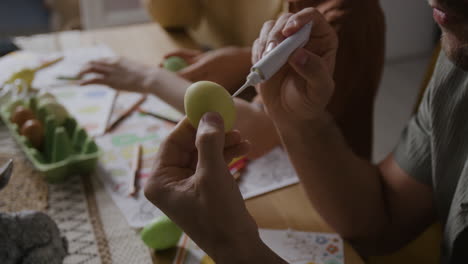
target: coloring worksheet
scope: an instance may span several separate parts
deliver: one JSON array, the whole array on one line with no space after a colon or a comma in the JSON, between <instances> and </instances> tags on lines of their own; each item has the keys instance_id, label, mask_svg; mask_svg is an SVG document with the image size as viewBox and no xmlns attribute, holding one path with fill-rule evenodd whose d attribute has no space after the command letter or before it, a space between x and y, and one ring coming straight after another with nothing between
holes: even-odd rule
<instances>
[{"instance_id":1,"label":"coloring worksheet","mask_svg":"<svg viewBox=\"0 0 468 264\"><path fill-rule=\"evenodd\" d=\"M325 233L303 232L292 230L281 230L259 229L260 236L264 243L283 259L292 264L344 264L344 252L343 241L337 234ZM214 264L211 258L204 253L185 233L181 238L178 245L178 250L175 258L172 264Z\"/></svg>"},{"instance_id":2,"label":"coloring worksheet","mask_svg":"<svg viewBox=\"0 0 468 264\"><path fill-rule=\"evenodd\" d=\"M54 64L35 73L32 85L35 88L48 91L55 95L59 101L91 136L101 135L105 132L115 95L115 91L106 86L98 85L90 85L83 87L79 86L73 81L61 79L59 77L76 77L79 72L88 62L98 59L115 57L115 53L108 47L101 45L84 48L72 49L62 52L45 54L21 51L10 54L0 59L0 84L7 80L15 73L25 69L33 69L38 67L46 62L61 58L61 60Z\"/></svg>"},{"instance_id":3,"label":"coloring worksheet","mask_svg":"<svg viewBox=\"0 0 468 264\"><path fill-rule=\"evenodd\" d=\"M112 50L106 46L102 45L98 45L90 47L70 49L63 52L45 53L39 53L24 51L17 51L5 56L0 59L0 86L15 73L25 69L34 69L45 63L55 59L62 58L59 62L37 72L32 84L34 88L43 89L47 89L60 87L69 85L71 80L61 79L61 77L75 77L88 62L95 60L106 58L111 58L116 56ZM88 78L93 78L91 74Z\"/></svg>"},{"instance_id":4,"label":"coloring worksheet","mask_svg":"<svg viewBox=\"0 0 468 264\"><path fill-rule=\"evenodd\" d=\"M106 190L122 212L130 226L137 228L142 227L150 222L156 217L162 215L159 209L149 202L144 196L143 191L143 187L147 180L151 171L155 156L161 143L173 127L173 124L148 116L143 116L137 113L134 113L113 131L103 136L96 138L96 142L104 153L100 160L97 175L102 182ZM132 177L131 162L133 158L135 148L139 143L142 147L142 154L140 168L136 176L136 183L137 193L133 196L129 196L129 190L132 183Z\"/></svg>"},{"instance_id":5,"label":"coloring worksheet","mask_svg":"<svg viewBox=\"0 0 468 264\"><path fill-rule=\"evenodd\" d=\"M19 72L25 69L32 69L36 68L40 66L44 63L51 60L61 57L61 55L56 53L46 54L40 54L32 52L26 51L16 51L5 56L0 59L0 87L15 73Z\"/></svg>"},{"instance_id":6,"label":"coloring worksheet","mask_svg":"<svg viewBox=\"0 0 468 264\"><path fill-rule=\"evenodd\" d=\"M141 94L142 93L127 92L119 91L116 96L117 96L115 100L114 104L112 108L112 113L110 119L109 117L108 127L115 123L117 121L121 118L130 110L136 106L142 103L145 99L145 95Z\"/></svg>"},{"instance_id":7,"label":"coloring worksheet","mask_svg":"<svg viewBox=\"0 0 468 264\"><path fill-rule=\"evenodd\" d=\"M150 223L155 217L162 215L161 211L144 198L141 188L149 176L152 163L160 144L173 128L174 124L152 117L134 113L126 119L110 133L95 139L105 155L100 159L100 169L98 176L104 184L107 191L111 196L126 218L130 226L138 228ZM284 151L278 147L266 155L254 161L249 161L239 180L239 184L242 195L246 199L296 183L298 179ZM147 111L160 114L172 120L179 120L184 116L155 96L149 96L141 106ZM132 175L131 164L133 150L139 142L143 147L143 159L142 168L139 173L137 182L140 192L134 197L128 196L128 189ZM130 99L135 99L132 94ZM126 96L125 93L119 96Z\"/></svg>"},{"instance_id":8,"label":"coloring worksheet","mask_svg":"<svg viewBox=\"0 0 468 264\"><path fill-rule=\"evenodd\" d=\"M173 127L170 123L147 116L142 116L135 113L112 133L95 139L104 154L100 161L100 170L97 174L103 183L107 191L125 216L130 226L137 228L145 226L156 217L162 215L161 211L149 202L142 193L142 189L151 171L151 166L160 144ZM279 147L265 156L248 164L246 171L240 178L240 188L245 199L252 197L292 184L297 183L298 179L285 154ZM140 143L143 147L143 164L137 178L137 184L139 192L135 197L128 196L128 191L132 174L131 166L132 155L135 145Z\"/></svg>"},{"instance_id":9,"label":"coloring worksheet","mask_svg":"<svg viewBox=\"0 0 468 264\"><path fill-rule=\"evenodd\" d=\"M159 98L153 95L148 95L147 98L140 107L143 110L154 113L158 114L167 118L174 121L180 121L184 116L183 114Z\"/></svg>"},{"instance_id":10,"label":"coloring worksheet","mask_svg":"<svg viewBox=\"0 0 468 264\"><path fill-rule=\"evenodd\" d=\"M62 87L74 82L66 79L76 77L80 71L84 68L86 64L94 60L106 58L115 58L116 54L108 47L104 45L97 45L92 47L69 49L54 56L63 56L63 60L53 65L38 72L35 77L33 84L33 86L42 89L46 89ZM93 78L93 74L85 75L85 78Z\"/></svg>"},{"instance_id":11,"label":"coloring worksheet","mask_svg":"<svg viewBox=\"0 0 468 264\"><path fill-rule=\"evenodd\" d=\"M249 163L239 180L239 186L244 199L248 199L265 193L291 185L299 182L299 180L292 165L289 160L287 155L281 147L277 147L260 158L250 162Z\"/></svg>"},{"instance_id":12,"label":"coloring worksheet","mask_svg":"<svg viewBox=\"0 0 468 264\"><path fill-rule=\"evenodd\" d=\"M91 85L83 86L70 85L52 89L48 91L54 95L57 99L87 132L91 136L97 136L105 134L108 120L111 113L112 106L116 92L114 90L102 85Z\"/></svg>"}]
</instances>

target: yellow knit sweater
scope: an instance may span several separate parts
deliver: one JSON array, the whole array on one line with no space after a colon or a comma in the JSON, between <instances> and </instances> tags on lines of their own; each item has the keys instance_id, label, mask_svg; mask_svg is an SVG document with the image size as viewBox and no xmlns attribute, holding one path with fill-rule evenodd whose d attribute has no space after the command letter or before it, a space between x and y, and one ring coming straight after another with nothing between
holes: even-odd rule
<instances>
[{"instance_id":1,"label":"yellow knit sweater","mask_svg":"<svg viewBox=\"0 0 468 264\"><path fill-rule=\"evenodd\" d=\"M176 0L145 0L146 6L153 19L164 27L184 27L197 42L214 48L228 45L245 46L250 46L258 36L261 28L264 22L271 19L275 19L284 9L284 0Z\"/></svg>"}]
</instances>

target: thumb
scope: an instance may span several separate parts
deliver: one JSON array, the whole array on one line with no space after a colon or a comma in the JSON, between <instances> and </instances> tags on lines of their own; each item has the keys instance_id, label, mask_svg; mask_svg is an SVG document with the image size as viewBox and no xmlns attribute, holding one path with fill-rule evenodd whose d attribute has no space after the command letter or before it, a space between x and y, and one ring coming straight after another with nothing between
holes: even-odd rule
<instances>
[{"instance_id":1,"label":"thumb","mask_svg":"<svg viewBox=\"0 0 468 264\"><path fill-rule=\"evenodd\" d=\"M222 118L218 113L213 112L209 112L204 114L204 115L200 121L196 137L196 145L198 152L198 163L197 170L201 169L210 171L218 169L226 166L224 159L224 146L225 142L224 122Z\"/></svg>"}]
</instances>

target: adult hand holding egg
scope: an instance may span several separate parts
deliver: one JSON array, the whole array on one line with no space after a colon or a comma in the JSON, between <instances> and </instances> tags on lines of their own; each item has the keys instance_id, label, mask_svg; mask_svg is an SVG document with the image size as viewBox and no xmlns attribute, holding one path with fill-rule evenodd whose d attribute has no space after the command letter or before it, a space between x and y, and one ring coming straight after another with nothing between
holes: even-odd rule
<instances>
[{"instance_id":1,"label":"adult hand holding egg","mask_svg":"<svg viewBox=\"0 0 468 264\"><path fill-rule=\"evenodd\" d=\"M225 47L219 49L208 51L203 53L198 50L181 49L165 55L165 62L171 57L176 56L185 60L188 64L188 66L176 72L179 76L192 82L204 80L215 82L221 85L229 91L232 92L238 89L242 84L251 66L250 60L251 54L250 48L230 47Z\"/></svg>"},{"instance_id":2,"label":"adult hand holding egg","mask_svg":"<svg viewBox=\"0 0 468 264\"><path fill-rule=\"evenodd\" d=\"M249 149L249 143L241 139L240 133L235 130L225 133L223 118L217 113L210 112L203 115L196 130L187 118L180 122L163 143L160 148L152 173L145 187L145 196L157 206L190 236L203 249L219 263L230 263L223 260L220 254L225 250L236 250L247 253L241 256L246 257L250 255L249 248L243 248L240 242L245 239L260 244L257 227L255 223L247 211L242 197L236 183L227 166L227 162L233 158L246 154Z\"/></svg>"}]
</instances>

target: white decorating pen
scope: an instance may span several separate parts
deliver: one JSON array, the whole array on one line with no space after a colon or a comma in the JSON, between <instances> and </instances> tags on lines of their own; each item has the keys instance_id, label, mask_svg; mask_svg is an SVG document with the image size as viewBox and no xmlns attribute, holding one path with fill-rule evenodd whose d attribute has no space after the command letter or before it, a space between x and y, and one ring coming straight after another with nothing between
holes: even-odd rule
<instances>
[{"instance_id":1,"label":"white decorating pen","mask_svg":"<svg viewBox=\"0 0 468 264\"><path fill-rule=\"evenodd\" d=\"M269 79L284 65L286 64L291 54L297 49L305 46L309 39L313 23L311 22L302 27L299 31L287 38L274 48L253 66L245 84L231 96L235 97L248 87L253 86Z\"/></svg>"}]
</instances>

